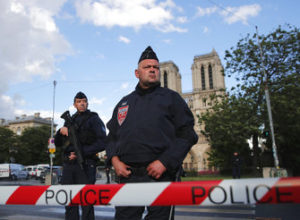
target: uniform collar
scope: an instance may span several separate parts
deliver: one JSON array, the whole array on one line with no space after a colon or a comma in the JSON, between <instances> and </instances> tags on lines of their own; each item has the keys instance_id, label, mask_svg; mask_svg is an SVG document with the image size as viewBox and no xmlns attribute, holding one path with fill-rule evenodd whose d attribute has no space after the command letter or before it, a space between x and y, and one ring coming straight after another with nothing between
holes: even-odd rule
<instances>
[{"instance_id":1,"label":"uniform collar","mask_svg":"<svg viewBox=\"0 0 300 220\"><path fill-rule=\"evenodd\" d=\"M144 89L140 87L139 82L137 85L135 89L135 90L138 94L142 96L147 94L150 93L151 93L155 90L160 87L160 82L157 83L157 84L147 89Z\"/></svg>"},{"instance_id":2,"label":"uniform collar","mask_svg":"<svg viewBox=\"0 0 300 220\"><path fill-rule=\"evenodd\" d=\"M90 113L90 110L88 109L84 112L80 113L78 111L73 115L73 119L74 118L78 116L82 116Z\"/></svg>"}]
</instances>

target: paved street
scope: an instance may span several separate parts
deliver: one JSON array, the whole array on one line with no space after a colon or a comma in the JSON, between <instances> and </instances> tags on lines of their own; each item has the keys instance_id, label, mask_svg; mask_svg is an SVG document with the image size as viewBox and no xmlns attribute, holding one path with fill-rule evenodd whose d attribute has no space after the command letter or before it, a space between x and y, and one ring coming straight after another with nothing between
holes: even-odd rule
<instances>
[{"instance_id":1,"label":"paved street","mask_svg":"<svg viewBox=\"0 0 300 220\"><path fill-rule=\"evenodd\" d=\"M188 206L176 207L175 212L175 220L238 220L260 219L275 220L300 220L299 210L299 206L290 207L278 206L272 206L268 206L267 210L262 210L261 214L257 214L257 208L253 207L236 207L232 206L212 207L192 207ZM0 205L0 220L45 220L64 219L64 207L60 206L35 206L13 205L8 206ZM95 212L96 220L112 220L114 215L114 208L109 206L95 206ZM282 217L274 216L276 210L280 212ZM270 218L271 215L274 218Z\"/></svg>"},{"instance_id":2,"label":"paved street","mask_svg":"<svg viewBox=\"0 0 300 220\"><path fill-rule=\"evenodd\" d=\"M236 208L232 207L222 208L198 207L188 207L176 207L175 216L175 220L194 220L198 219L225 220L233 219L234 220L239 220L254 219L255 213L254 208ZM21 206L12 205L14 206L0 206L0 220L23 220L36 219L45 220L64 219L64 207L60 206ZM97 206L95 209L95 213L96 219L112 220L114 215L114 207L101 207Z\"/></svg>"}]
</instances>

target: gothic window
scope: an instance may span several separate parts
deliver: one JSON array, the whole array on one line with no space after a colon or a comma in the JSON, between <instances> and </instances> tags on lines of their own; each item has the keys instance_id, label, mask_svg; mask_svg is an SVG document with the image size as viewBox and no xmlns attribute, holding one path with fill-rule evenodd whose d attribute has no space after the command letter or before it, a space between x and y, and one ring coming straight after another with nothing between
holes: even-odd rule
<instances>
[{"instance_id":1,"label":"gothic window","mask_svg":"<svg viewBox=\"0 0 300 220\"><path fill-rule=\"evenodd\" d=\"M201 76L202 86L202 90L205 90L205 73L203 65L201 67Z\"/></svg>"},{"instance_id":2,"label":"gothic window","mask_svg":"<svg viewBox=\"0 0 300 220\"><path fill-rule=\"evenodd\" d=\"M189 99L189 106L188 104L189 108L193 109L193 98L191 96Z\"/></svg>"},{"instance_id":3,"label":"gothic window","mask_svg":"<svg viewBox=\"0 0 300 220\"><path fill-rule=\"evenodd\" d=\"M205 98L202 99L203 107L206 107L207 103L207 99Z\"/></svg>"},{"instance_id":4,"label":"gothic window","mask_svg":"<svg viewBox=\"0 0 300 220\"><path fill-rule=\"evenodd\" d=\"M208 67L209 77L209 85L210 89L213 89L213 83L212 68L210 63Z\"/></svg>"},{"instance_id":5,"label":"gothic window","mask_svg":"<svg viewBox=\"0 0 300 220\"><path fill-rule=\"evenodd\" d=\"M167 88L168 88L168 80L167 71L164 71L164 76L163 77L164 83L164 87Z\"/></svg>"},{"instance_id":6,"label":"gothic window","mask_svg":"<svg viewBox=\"0 0 300 220\"><path fill-rule=\"evenodd\" d=\"M188 169L188 164L187 163L183 163L183 167L184 169Z\"/></svg>"}]
</instances>

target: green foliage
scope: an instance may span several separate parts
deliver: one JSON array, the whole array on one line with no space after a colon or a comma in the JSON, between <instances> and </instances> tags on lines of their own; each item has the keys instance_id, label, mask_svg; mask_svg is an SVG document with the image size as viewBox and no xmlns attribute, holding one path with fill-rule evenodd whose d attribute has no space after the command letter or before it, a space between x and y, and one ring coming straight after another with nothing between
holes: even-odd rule
<instances>
[{"instance_id":1,"label":"green foliage","mask_svg":"<svg viewBox=\"0 0 300 220\"><path fill-rule=\"evenodd\" d=\"M236 91L241 92L245 95L252 97L257 100L259 98L263 95L265 78L267 79L269 87L277 87L282 84L290 83L294 79L296 72L299 76L299 43L300 37L298 28L287 25L287 30L285 30L280 26L273 32L265 36L259 36L263 53L263 57L266 73L265 77L262 71L262 63L260 57L260 52L257 41L256 34L254 34L251 38L249 34L238 42L236 48L231 47L231 51L225 50L225 56L226 66L225 75L234 75L239 82L243 84L244 88Z\"/></svg>"},{"instance_id":2,"label":"green foliage","mask_svg":"<svg viewBox=\"0 0 300 220\"><path fill-rule=\"evenodd\" d=\"M49 160L48 141L49 137L50 139L51 134L51 130L49 126L42 126L40 127L34 127L28 128L23 131L21 136L19 136L17 146L18 152L16 156L16 162L26 165L32 164L49 163L50 159ZM57 149L58 152L55 153L56 157L55 156L54 164L60 164L60 160L61 149Z\"/></svg>"},{"instance_id":3,"label":"green foliage","mask_svg":"<svg viewBox=\"0 0 300 220\"><path fill-rule=\"evenodd\" d=\"M0 153L1 151L0 158L0 163L5 163L10 162L10 159L14 156L15 148L15 144L16 138L13 132L7 128L3 127L0 127Z\"/></svg>"},{"instance_id":4,"label":"green foliage","mask_svg":"<svg viewBox=\"0 0 300 220\"><path fill-rule=\"evenodd\" d=\"M262 70L262 61L260 57L260 52L256 34L248 35L239 41L235 47L225 51L225 57L226 65L224 74L230 77L234 77L239 82L236 87L231 89L231 92L218 101L212 112L208 112L200 116L200 123L205 123L205 129L203 132L209 139L213 150L210 154L209 160L215 165L224 168L229 166L229 160L231 153L235 150L239 150L243 152L243 157L247 156L249 149L246 144L246 140L252 137L253 141L253 166L256 167L259 163L260 152L258 148L258 138L262 136L264 130L270 131L265 96L265 89L267 85L270 93L276 142L281 166L293 170L295 174L300 174L300 141L299 137L300 129L300 82L300 61L300 37L299 28L293 27L289 25L280 26L268 35L264 36L258 36L262 48L265 73ZM269 134L266 144L271 152L271 141Z\"/></svg>"},{"instance_id":5,"label":"green foliage","mask_svg":"<svg viewBox=\"0 0 300 220\"><path fill-rule=\"evenodd\" d=\"M44 126L40 127L36 127L26 128L19 137L18 149L17 162L25 165L34 164L45 163L49 163L49 157L47 151L48 140L50 135L50 128L47 126Z\"/></svg>"},{"instance_id":6,"label":"green foliage","mask_svg":"<svg viewBox=\"0 0 300 220\"><path fill-rule=\"evenodd\" d=\"M217 167L222 169L231 167L232 156L235 151L239 152L245 160L247 164L249 163L248 158L250 158L250 152L247 140L251 135L252 132L257 130L255 124L255 120L251 120L251 110L249 107L249 102L240 98L237 99L235 96L225 96L221 97L216 97L216 103L211 111L209 111L199 116L199 124L205 123L205 129L201 132L209 139L212 149L208 159L211 166Z\"/></svg>"},{"instance_id":7,"label":"green foliage","mask_svg":"<svg viewBox=\"0 0 300 220\"><path fill-rule=\"evenodd\" d=\"M4 127L0 127L0 140L1 138L0 147L0 163L14 162L26 165L32 165L42 163L49 163L50 161L48 147L48 140L51 135L51 130L49 126L43 126L37 127L28 128L24 130L21 136L16 135L9 129ZM55 157L53 162L56 166L62 164L62 156L63 148L56 148Z\"/></svg>"},{"instance_id":8,"label":"green foliage","mask_svg":"<svg viewBox=\"0 0 300 220\"><path fill-rule=\"evenodd\" d=\"M297 76L293 82L295 86L287 85L283 87L275 93L273 94L272 101L275 134L276 139L276 143L280 160L281 167L287 168L293 171L294 175L300 175L300 122L299 124L300 118L300 76ZM267 143L270 150L271 148L271 142L270 139Z\"/></svg>"}]
</instances>

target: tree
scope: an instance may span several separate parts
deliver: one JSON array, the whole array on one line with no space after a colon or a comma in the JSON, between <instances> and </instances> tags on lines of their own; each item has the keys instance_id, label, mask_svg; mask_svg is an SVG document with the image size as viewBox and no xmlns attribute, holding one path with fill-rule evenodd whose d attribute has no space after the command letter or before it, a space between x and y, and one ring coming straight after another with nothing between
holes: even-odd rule
<instances>
[{"instance_id":1,"label":"tree","mask_svg":"<svg viewBox=\"0 0 300 220\"><path fill-rule=\"evenodd\" d=\"M295 85L288 85L282 88L277 92L273 96L273 108L275 125L276 137L276 142L278 149L281 165L292 170L294 175L300 175L300 135L299 137L300 131L300 95L300 77L299 77L294 81ZM268 141L269 148L271 145L270 141Z\"/></svg>"},{"instance_id":2,"label":"tree","mask_svg":"<svg viewBox=\"0 0 300 220\"><path fill-rule=\"evenodd\" d=\"M269 129L268 119L264 93L265 86L267 85L270 92L276 140L277 142L278 152L281 157L280 163L288 168L299 172L300 164L299 166L300 154L294 154L294 152L299 152L300 144L298 136L300 130L298 123L295 119L299 119L299 93L300 47L300 37L299 28L287 25L283 28L280 26L274 31L265 36L258 36L263 52L263 57L266 75L264 75L261 67L262 63L258 46L256 33L251 36L249 34L238 42L235 48L233 47L229 50L225 51L225 57L226 65L225 72L229 77L234 76L239 83L234 90L235 95L252 101L253 105L251 106L252 116L256 118L259 130L253 130L252 136L253 138L253 148L255 157L258 157L258 138L262 133L262 129ZM285 163L282 159L293 155L292 159ZM271 149L270 140L267 144ZM289 103L292 97L296 99ZM287 133L286 128L290 128Z\"/></svg>"},{"instance_id":3,"label":"tree","mask_svg":"<svg viewBox=\"0 0 300 220\"><path fill-rule=\"evenodd\" d=\"M9 129L4 127L0 127L0 153L1 151L0 158L0 163L4 163L11 162L12 159L13 161L13 157L15 144L16 139L14 133L10 130Z\"/></svg>"},{"instance_id":4,"label":"tree","mask_svg":"<svg viewBox=\"0 0 300 220\"><path fill-rule=\"evenodd\" d=\"M250 149L247 140L254 131L257 130L257 126L253 125L253 121L251 120L252 114L250 110L251 105L250 101L242 98L237 98L234 96L225 95L227 96L215 97L211 97L216 102L212 109L199 116L199 120L200 124L205 123L205 128L202 132L208 139L212 149L208 158L210 165L224 169L229 169L232 165L232 156L234 152L238 152L244 160L244 166L249 166L251 162L250 159Z\"/></svg>"},{"instance_id":5,"label":"tree","mask_svg":"<svg viewBox=\"0 0 300 220\"><path fill-rule=\"evenodd\" d=\"M205 129L203 132L207 137L210 142L212 149L209 158L211 162L223 168L229 166L229 155L238 147L247 150L245 140L252 138L253 142L253 167L260 165L258 160L261 156L258 144L258 140L263 134L265 130L270 131L264 91L267 85L270 92L275 134L279 157L281 166L293 170L295 174L300 175L300 142L299 138L300 128L299 122L300 116L300 65L300 57L299 53L300 49L300 36L298 28L287 25L283 28L280 25L276 30L265 36L258 36L262 49L266 75L264 75L261 67L262 63L256 34L249 34L238 42L236 46L225 52L225 57L226 65L224 74L230 77L235 77L238 83L232 90L221 99L216 97L217 104L209 111L199 117L201 123L205 123ZM272 152L270 134L266 141L267 151Z\"/></svg>"},{"instance_id":6,"label":"tree","mask_svg":"<svg viewBox=\"0 0 300 220\"><path fill-rule=\"evenodd\" d=\"M26 165L32 164L49 163L48 141L51 133L50 127L48 126L43 126L39 127L33 127L25 129L22 133L18 140L18 147L17 162ZM58 152L56 153L55 162L60 164L60 157L61 149L58 149Z\"/></svg>"}]
</instances>

